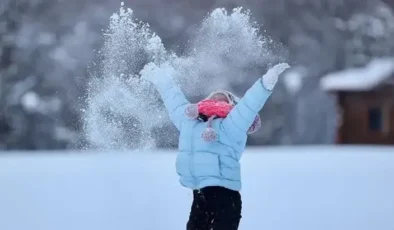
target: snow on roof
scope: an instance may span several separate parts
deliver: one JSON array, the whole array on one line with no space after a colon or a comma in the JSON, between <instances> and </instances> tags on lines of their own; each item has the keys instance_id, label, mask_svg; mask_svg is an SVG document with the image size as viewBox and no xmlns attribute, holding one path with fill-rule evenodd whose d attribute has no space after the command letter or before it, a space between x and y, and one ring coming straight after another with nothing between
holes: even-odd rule
<instances>
[{"instance_id":1,"label":"snow on roof","mask_svg":"<svg viewBox=\"0 0 394 230\"><path fill-rule=\"evenodd\" d=\"M382 83L394 75L394 58L376 58L369 62L366 66L359 68L355 68L347 69L342 71L331 73L323 77L320 81L320 86L323 90L330 91L359 91L370 90Z\"/></svg>"}]
</instances>

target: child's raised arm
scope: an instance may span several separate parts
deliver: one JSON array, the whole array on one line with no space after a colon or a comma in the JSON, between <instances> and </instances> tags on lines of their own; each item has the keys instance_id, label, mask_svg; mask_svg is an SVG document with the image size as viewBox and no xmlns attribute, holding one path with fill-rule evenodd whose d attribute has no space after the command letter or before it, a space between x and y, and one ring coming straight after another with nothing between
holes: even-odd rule
<instances>
[{"instance_id":1,"label":"child's raised arm","mask_svg":"<svg viewBox=\"0 0 394 230\"><path fill-rule=\"evenodd\" d=\"M222 128L229 136L235 140L239 139L244 137L250 127L253 123L258 113L263 107L267 100L270 96L280 74L286 69L290 67L287 63L283 63L275 66L268 70L268 72L261 78L246 92L244 96L237 104L223 121L222 124Z\"/></svg>"},{"instance_id":2,"label":"child's raised arm","mask_svg":"<svg viewBox=\"0 0 394 230\"><path fill-rule=\"evenodd\" d=\"M160 94L166 108L169 114L170 119L179 131L182 122L187 119L185 112L186 107L190 104L181 90L177 85L173 78L175 71L169 64L164 64L159 67L152 63L148 63L141 72L141 78L149 81L153 83Z\"/></svg>"}]
</instances>

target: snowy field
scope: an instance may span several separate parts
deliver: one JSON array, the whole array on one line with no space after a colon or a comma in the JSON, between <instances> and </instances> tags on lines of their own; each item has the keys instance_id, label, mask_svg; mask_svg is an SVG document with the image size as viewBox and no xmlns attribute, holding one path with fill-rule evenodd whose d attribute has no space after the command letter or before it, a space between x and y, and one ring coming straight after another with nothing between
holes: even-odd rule
<instances>
[{"instance_id":1,"label":"snowy field","mask_svg":"<svg viewBox=\"0 0 394 230\"><path fill-rule=\"evenodd\" d=\"M76 152L28 154L20 153L0 154L0 230L184 230L192 197L192 192L179 186L174 166L175 154L170 151L138 153L80 153ZM273 148L249 149L242 159L243 169L243 216L239 230L394 230L394 148L376 147L282 147Z\"/></svg>"}]
</instances>

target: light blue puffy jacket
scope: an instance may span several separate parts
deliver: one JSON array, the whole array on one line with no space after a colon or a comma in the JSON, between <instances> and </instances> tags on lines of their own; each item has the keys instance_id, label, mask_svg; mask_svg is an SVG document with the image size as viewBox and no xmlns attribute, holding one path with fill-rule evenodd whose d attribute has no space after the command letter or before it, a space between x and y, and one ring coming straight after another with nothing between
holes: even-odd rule
<instances>
[{"instance_id":1,"label":"light blue puffy jacket","mask_svg":"<svg viewBox=\"0 0 394 230\"><path fill-rule=\"evenodd\" d=\"M185 110L190 103L170 76L161 76L162 79L159 84L155 84L168 111L170 119L180 132L179 143L179 151L176 161L176 169L182 185L193 190L209 186L220 186L237 191L241 190L241 186L240 159L245 149L247 138L247 131L271 94L271 91L266 90L263 86L261 78L250 88L225 119L215 119L212 123L212 128L215 129L218 136L217 140L213 142L206 142L200 137L207 126L206 122L186 117Z\"/></svg>"}]
</instances>

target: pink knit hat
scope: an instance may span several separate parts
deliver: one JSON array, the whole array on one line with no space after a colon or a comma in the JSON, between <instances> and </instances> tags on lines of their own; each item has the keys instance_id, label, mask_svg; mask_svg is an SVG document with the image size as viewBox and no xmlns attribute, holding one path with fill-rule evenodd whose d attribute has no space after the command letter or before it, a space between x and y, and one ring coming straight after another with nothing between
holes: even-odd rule
<instances>
[{"instance_id":1,"label":"pink knit hat","mask_svg":"<svg viewBox=\"0 0 394 230\"><path fill-rule=\"evenodd\" d=\"M217 135L216 131L212 127L212 121L216 118L225 118L229 114L232 109L240 100L240 99L230 92L223 90L214 91L205 99L196 104L192 104L187 107L185 112L188 117L192 119L199 119L208 122L208 126L206 130L202 133L202 138L207 141L212 141L217 140ZM257 115L253 123L246 134L251 134L257 131L261 126L261 120L259 115ZM215 96L216 97L220 95L225 97L226 101L221 101L215 100Z\"/></svg>"}]
</instances>

